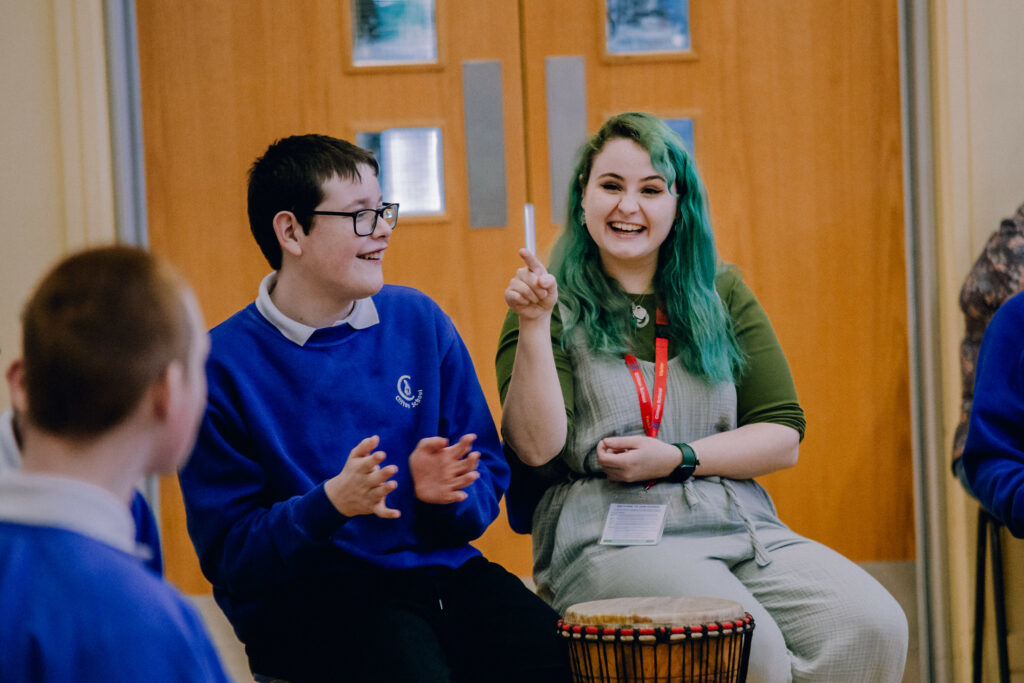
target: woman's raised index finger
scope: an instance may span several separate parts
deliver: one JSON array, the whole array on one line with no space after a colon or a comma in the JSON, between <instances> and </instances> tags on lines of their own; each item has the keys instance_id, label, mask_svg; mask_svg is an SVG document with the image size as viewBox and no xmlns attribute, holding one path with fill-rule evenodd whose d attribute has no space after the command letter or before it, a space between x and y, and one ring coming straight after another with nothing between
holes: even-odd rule
<instances>
[{"instance_id":1,"label":"woman's raised index finger","mask_svg":"<svg viewBox=\"0 0 1024 683\"><path fill-rule=\"evenodd\" d=\"M527 249L521 247L519 254L528 267L530 271L538 275L542 275L547 273L546 269L542 262L531 252Z\"/></svg>"}]
</instances>

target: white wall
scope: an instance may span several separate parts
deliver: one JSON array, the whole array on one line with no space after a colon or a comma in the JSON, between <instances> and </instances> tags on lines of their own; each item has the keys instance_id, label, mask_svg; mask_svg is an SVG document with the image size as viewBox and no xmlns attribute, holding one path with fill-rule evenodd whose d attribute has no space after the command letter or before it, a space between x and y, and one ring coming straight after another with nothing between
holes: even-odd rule
<instances>
[{"instance_id":1,"label":"white wall","mask_svg":"<svg viewBox=\"0 0 1024 683\"><path fill-rule=\"evenodd\" d=\"M986 0L966 3L967 81L969 152L969 182L971 244L976 252L1003 218L1011 215L1024 201L1024 46L1020 40L1024 29L1024 3L1019 0Z\"/></svg>"},{"instance_id":2,"label":"white wall","mask_svg":"<svg viewBox=\"0 0 1024 683\"><path fill-rule=\"evenodd\" d=\"M0 92L4 92L4 103L0 110L0 245L0 363L5 368L19 352L19 310L35 278L63 249L64 208L60 145L60 129L57 102L57 65L53 11L51 3L32 0L5 0L0 15ZM9 401L5 385L0 392L0 406L6 407Z\"/></svg>"},{"instance_id":3,"label":"white wall","mask_svg":"<svg viewBox=\"0 0 1024 683\"><path fill-rule=\"evenodd\" d=\"M115 236L101 0L4 0L0 9L0 90L5 96L0 112L0 330L0 364L4 369L20 352L18 315L29 291L46 269L69 249L112 240ZM0 409L10 404L5 385L0 391Z\"/></svg>"}]
</instances>

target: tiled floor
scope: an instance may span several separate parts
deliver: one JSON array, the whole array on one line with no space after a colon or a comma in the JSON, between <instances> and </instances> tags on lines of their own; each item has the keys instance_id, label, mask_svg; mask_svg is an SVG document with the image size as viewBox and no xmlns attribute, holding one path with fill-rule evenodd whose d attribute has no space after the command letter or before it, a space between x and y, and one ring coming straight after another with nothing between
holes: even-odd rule
<instances>
[{"instance_id":1,"label":"tiled floor","mask_svg":"<svg viewBox=\"0 0 1024 683\"><path fill-rule=\"evenodd\" d=\"M894 563L871 563L861 565L890 591L905 610L910 628L909 650L903 683L920 683L918 662L915 573L914 562L898 562ZM237 683L253 683L244 652L229 625L211 597L195 596L194 601L202 613L228 672Z\"/></svg>"}]
</instances>

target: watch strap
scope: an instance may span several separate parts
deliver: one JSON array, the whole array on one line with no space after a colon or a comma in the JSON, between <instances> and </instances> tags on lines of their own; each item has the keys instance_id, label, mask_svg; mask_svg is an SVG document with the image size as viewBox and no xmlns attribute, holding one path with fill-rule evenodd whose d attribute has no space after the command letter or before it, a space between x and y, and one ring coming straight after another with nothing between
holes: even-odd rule
<instances>
[{"instance_id":1,"label":"watch strap","mask_svg":"<svg viewBox=\"0 0 1024 683\"><path fill-rule=\"evenodd\" d=\"M669 482L680 483L684 482L692 476L696 468L700 463L693 448L689 444L683 443L676 443L672 445L678 448L682 454L682 460L680 466L675 469L667 478Z\"/></svg>"}]
</instances>

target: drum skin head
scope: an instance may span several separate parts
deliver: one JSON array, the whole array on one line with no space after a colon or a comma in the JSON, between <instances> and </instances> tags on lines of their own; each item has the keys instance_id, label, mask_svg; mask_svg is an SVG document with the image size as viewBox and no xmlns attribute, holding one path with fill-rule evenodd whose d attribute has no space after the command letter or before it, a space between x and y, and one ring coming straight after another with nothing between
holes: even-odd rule
<instances>
[{"instance_id":1,"label":"drum skin head","mask_svg":"<svg viewBox=\"0 0 1024 683\"><path fill-rule=\"evenodd\" d=\"M631 597L600 600L578 603L567 608L563 618L565 623L610 627L614 628L644 625L670 627L686 626L719 622L742 621L746 613L738 602L716 598L679 596L675 597Z\"/></svg>"}]
</instances>

